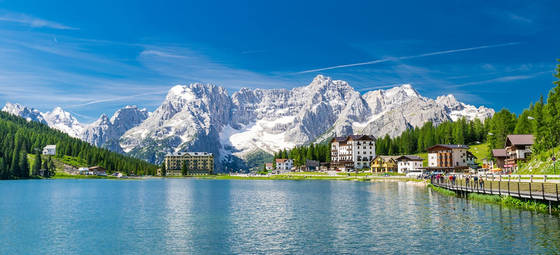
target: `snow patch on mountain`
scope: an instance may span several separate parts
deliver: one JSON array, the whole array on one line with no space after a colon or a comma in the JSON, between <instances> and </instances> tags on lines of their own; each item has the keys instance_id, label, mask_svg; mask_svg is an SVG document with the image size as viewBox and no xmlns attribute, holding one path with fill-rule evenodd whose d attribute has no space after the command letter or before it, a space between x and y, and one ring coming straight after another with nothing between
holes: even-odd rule
<instances>
[{"instance_id":1,"label":"snow patch on mountain","mask_svg":"<svg viewBox=\"0 0 560 255\"><path fill-rule=\"evenodd\" d=\"M335 135L366 134L379 137L384 135L397 136L409 128L421 126L429 120L436 124L465 117L470 120L477 118L484 119L493 116L494 110L483 106L477 107L460 102L452 95L443 96L433 99L421 96L409 83L389 89L370 91L362 95L346 82L319 75L308 85L291 89L253 89L243 88L230 95L225 88L209 84L177 85L171 88L162 104L152 113L134 106L128 106L115 112L111 119L105 114L89 125L82 125L68 113L59 108L44 114L36 110L15 104L7 104L2 110L24 117L29 120L41 122L96 145L160 164L166 153L181 151L203 151L215 153L217 166L231 164L247 158L254 153L270 153L299 145L323 141Z\"/></svg>"}]
</instances>

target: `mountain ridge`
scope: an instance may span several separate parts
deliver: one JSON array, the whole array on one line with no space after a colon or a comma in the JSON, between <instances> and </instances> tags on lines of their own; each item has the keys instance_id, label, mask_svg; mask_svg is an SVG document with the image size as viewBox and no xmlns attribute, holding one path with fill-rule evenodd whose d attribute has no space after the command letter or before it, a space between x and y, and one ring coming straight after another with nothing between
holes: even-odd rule
<instances>
[{"instance_id":1,"label":"mountain ridge","mask_svg":"<svg viewBox=\"0 0 560 255\"><path fill-rule=\"evenodd\" d=\"M188 85L177 85L172 87L159 107L150 113L146 109L130 106L117 110L110 120L105 113L93 123L82 125L70 114L58 107L52 111L44 114L35 109L15 104L7 103L2 110L25 118L29 121L36 121L45 123L97 146L124 153L156 163L160 163L166 153L187 150L200 150L216 153L217 165L235 167L254 151L271 153L280 149L327 139L335 135L364 134L397 136L408 128L422 125L429 120L437 124L446 121L454 121L462 117L472 120L476 118L483 119L491 117L495 110L481 106L477 107L460 102L452 95L441 96L434 99L421 96L409 83L384 90L375 90L361 94L344 81L317 75L309 85L287 89L253 89L243 88L229 95L225 88L210 84L195 83Z\"/></svg>"}]
</instances>

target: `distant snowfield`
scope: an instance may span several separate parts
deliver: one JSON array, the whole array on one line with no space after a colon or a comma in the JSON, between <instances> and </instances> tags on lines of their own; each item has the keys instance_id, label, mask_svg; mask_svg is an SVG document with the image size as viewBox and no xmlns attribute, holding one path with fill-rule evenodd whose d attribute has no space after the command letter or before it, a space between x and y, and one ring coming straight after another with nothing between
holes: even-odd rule
<instances>
[{"instance_id":1,"label":"distant snowfield","mask_svg":"<svg viewBox=\"0 0 560 255\"><path fill-rule=\"evenodd\" d=\"M233 150L229 152L244 159L249 152L259 149L272 154L282 149L292 148L298 145L293 142L287 141L284 132L278 131L277 126L282 126L291 125L296 117L294 116L285 116L274 120L259 120L243 126L239 129L235 129L229 125L225 126L220 134L220 141L224 147L232 146Z\"/></svg>"},{"instance_id":2,"label":"distant snowfield","mask_svg":"<svg viewBox=\"0 0 560 255\"><path fill-rule=\"evenodd\" d=\"M165 99L157 109L151 113L131 105L117 111L110 120L104 115L91 124L81 124L69 113L58 107L47 113L41 113L37 110L16 104L7 103L2 110L35 121L43 123L98 146L110 145L109 149L121 152L159 164L166 153L188 150L212 152L216 154L219 164L232 159L230 155L245 159L252 153L259 151L271 153L312 142L320 142L331 137L352 134L366 134L376 136L397 136L408 128L421 126L428 121L438 124L447 121L465 118L469 120L489 118L494 114L494 110L481 106L468 105L457 101L453 95L446 95L433 99L421 96L409 83L389 89L370 91L362 95L346 82L319 75L308 85L291 89L242 89L231 94L224 88L210 84L176 85L170 89Z\"/></svg>"}]
</instances>

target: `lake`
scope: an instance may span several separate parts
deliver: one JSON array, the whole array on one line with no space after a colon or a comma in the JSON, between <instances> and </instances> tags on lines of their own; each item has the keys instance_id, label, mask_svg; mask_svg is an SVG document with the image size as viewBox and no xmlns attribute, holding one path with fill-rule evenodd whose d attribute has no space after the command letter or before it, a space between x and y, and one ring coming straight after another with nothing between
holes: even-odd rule
<instances>
[{"instance_id":1,"label":"lake","mask_svg":"<svg viewBox=\"0 0 560 255\"><path fill-rule=\"evenodd\" d=\"M0 254L231 254L413 254L539 254L560 252L560 221L558 217L441 195L423 186L401 182L297 181L168 179L145 180L44 180L0 181Z\"/></svg>"}]
</instances>

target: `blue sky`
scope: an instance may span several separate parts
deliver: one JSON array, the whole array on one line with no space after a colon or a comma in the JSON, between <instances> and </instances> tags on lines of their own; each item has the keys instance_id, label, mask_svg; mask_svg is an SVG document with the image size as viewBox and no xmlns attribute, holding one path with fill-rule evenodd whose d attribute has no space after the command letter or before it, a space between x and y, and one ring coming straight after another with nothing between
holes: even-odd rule
<instances>
[{"instance_id":1,"label":"blue sky","mask_svg":"<svg viewBox=\"0 0 560 255\"><path fill-rule=\"evenodd\" d=\"M452 93L460 100L472 104L489 106L498 110L504 107L518 113L553 87L553 72L560 54L560 34L556 31L560 21L560 1L441 1L437 3L418 1L279 1L120 1L12 1L0 0L0 104L7 102L20 103L45 111L60 106L73 113L83 122L91 122L103 113L111 114L124 105L133 104L153 110L160 104L170 86L195 82L213 83L227 88L231 93L242 87L259 88L290 88L308 84L318 73L346 81L361 92L410 82L421 94L430 97Z\"/></svg>"}]
</instances>

